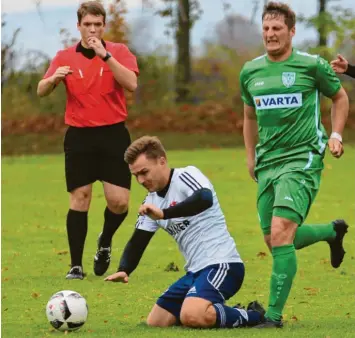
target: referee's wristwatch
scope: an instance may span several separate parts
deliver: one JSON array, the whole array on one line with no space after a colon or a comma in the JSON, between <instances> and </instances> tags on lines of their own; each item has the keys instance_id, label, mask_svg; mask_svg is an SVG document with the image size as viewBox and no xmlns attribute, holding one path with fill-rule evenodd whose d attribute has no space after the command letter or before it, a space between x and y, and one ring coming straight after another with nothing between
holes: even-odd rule
<instances>
[{"instance_id":1,"label":"referee's wristwatch","mask_svg":"<svg viewBox=\"0 0 355 338\"><path fill-rule=\"evenodd\" d=\"M103 58L102 59L105 63L110 57L111 59L112 55L111 53L107 51L106 54L107 55Z\"/></svg>"}]
</instances>

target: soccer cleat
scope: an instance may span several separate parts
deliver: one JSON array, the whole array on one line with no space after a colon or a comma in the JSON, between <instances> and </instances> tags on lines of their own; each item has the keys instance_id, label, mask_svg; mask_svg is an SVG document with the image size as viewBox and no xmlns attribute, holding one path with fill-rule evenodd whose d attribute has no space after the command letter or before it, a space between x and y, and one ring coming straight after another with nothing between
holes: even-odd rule
<instances>
[{"instance_id":1,"label":"soccer cleat","mask_svg":"<svg viewBox=\"0 0 355 338\"><path fill-rule=\"evenodd\" d=\"M255 301L251 302L250 302L247 307L247 311L255 311L259 313L260 313L261 317L262 317L262 321L264 321L264 317L266 312L264 308L259 302Z\"/></svg>"},{"instance_id":2,"label":"soccer cleat","mask_svg":"<svg viewBox=\"0 0 355 338\"><path fill-rule=\"evenodd\" d=\"M244 307L241 303L237 303L237 304L233 306L233 308L240 309L246 310L245 309L245 305Z\"/></svg>"},{"instance_id":3,"label":"soccer cleat","mask_svg":"<svg viewBox=\"0 0 355 338\"><path fill-rule=\"evenodd\" d=\"M101 248L100 242L102 234L101 232L98 239L98 248L96 254L94 258L94 271L95 275L100 276L102 276L107 270L110 264L111 256L111 246L106 248L102 247Z\"/></svg>"},{"instance_id":4,"label":"soccer cleat","mask_svg":"<svg viewBox=\"0 0 355 338\"><path fill-rule=\"evenodd\" d=\"M83 270L81 266L73 266L69 271L66 276L66 279L78 279L83 280L84 276Z\"/></svg>"},{"instance_id":5,"label":"soccer cleat","mask_svg":"<svg viewBox=\"0 0 355 338\"><path fill-rule=\"evenodd\" d=\"M340 266L343 260L345 253L345 251L343 247L343 239L345 235L347 232L348 227L347 223L343 220L336 220L332 222L336 233L336 236L334 240L330 241L328 241L329 247L330 245L331 257L331 263L332 267L337 268Z\"/></svg>"},{"instance_id":6,"label":"soccer cleat","mask_svg":"<svg viewBox=\"0 0 355 338\"><path fill-rule=\"evenodd\" d=\"M271 328L281 328L283 327L283 323L280 319L280 321L274 321L266 317L264 322L257 325L252 328L254 328L258 329Z\"/></svg>"}]
</instances>

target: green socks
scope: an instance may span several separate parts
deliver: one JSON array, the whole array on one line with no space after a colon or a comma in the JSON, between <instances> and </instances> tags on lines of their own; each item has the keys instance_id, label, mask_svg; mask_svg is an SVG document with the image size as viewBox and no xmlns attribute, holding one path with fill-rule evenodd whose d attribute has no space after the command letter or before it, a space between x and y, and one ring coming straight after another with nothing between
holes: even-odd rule
<instances>
[{"instance_id":1,"label":"green socks","mask_svg":"<svg viewBox=\"0 0 355 338\"><path fill-rule=\"evenodd\" d=\"M290 244L272 248L273 262L272 273L270 285L270 289L269 304L266 316L267 317L272 320L277 321L281 320L282 311L289 295L293 280L297 270L297 264L295 248L294 244Z\"/></svg>"},{"instance_id":2,"label":"green socks","mask_svg":"<svg viewBox=\"0 0 355 338\"><path fill-rule=\"evenodd\" d=\"M335 239L336 235L334 228L333 223L323 225L302 225L297 229L294 241L294 245L296 250L301 249L308 246L321 241L325 241Z\"/></svg>"}]
</instances>

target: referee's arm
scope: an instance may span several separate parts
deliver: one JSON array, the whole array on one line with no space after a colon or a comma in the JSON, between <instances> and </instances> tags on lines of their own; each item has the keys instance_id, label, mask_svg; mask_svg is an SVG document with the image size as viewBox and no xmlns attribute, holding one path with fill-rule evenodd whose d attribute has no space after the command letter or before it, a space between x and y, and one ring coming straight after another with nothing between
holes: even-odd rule
<instances>
[{"instance_id":1,"label":"referee's arm","mask_svg":"<svg viewBox=\"0 0 355 338\"><path fill-rule=\"evenodd\" d=\"M131 92L135 91L137 87L137 77L134 71L130 70L117 61L114 57L110 57L106 62L107 64L110 68L113 73L113 75L115 79L122 87Z\"/></svg>"}]
</instances>

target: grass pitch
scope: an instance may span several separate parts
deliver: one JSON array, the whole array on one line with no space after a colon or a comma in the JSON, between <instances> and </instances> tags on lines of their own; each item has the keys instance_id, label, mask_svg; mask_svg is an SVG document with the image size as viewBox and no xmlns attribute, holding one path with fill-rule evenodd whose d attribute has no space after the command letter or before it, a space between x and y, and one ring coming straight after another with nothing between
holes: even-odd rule
<instances>
[{"instance_id":1,"label":"grass pitch","mask_svg":"<svg viewBox=\"0 0 355 338\"><path fill-rule=\"evenodd\" d=\"M52 294L63 289L75 290L85 297L89 305L89 315L87 323L78 331L69 335L76 337L227 337L355 337L355 314L354 301L355 279L355 216L355 149L348 146L343 159L335 160L328 153L321 188L306 223L322 223L344 217L350 225L350 230L345 239L346 254L344 264L338 269L331 268L329 261L329 246L325 243L319 243L311 247L298 251L298 272L283 315L287 322L283 330L255 331L251 329L217 330L192 330L180 328L158 329L146 327L143 322L157 298L166 288L183 274L183 260L172 238L162 230L158 231L148 247L137 270L132 274L128 285L105 283L102 277L94 276L92 269L97 237L102 227L105 202L100 183L95 184L89 219L89 228L84 255L84 270L89 274L84 281L68 281L64 279L69 267L69 257L65 224L68 202L64 178L64 160L63 155L3 158L2 166L2 337L55 337L64 335L51 328L45 317L45 305ZM255 204L256 186L248 176L243 149L230 150L217 150L169 151L169 160L172 167L196 165L210 178L214 185L227 220L228 226L246 266L246 277L242 290L227 303L232 305L237 302L245 302L256 299L267 305L269 280L272 259L263 242L257 219ZM144 189L133 183L129 216L114 237L112 263L108 272L115 272L123 248L133 231L138 207L145 195ZM165 268L172 261L180 268L180 272L166 272Z\"/></svg>"}]
</instances>

